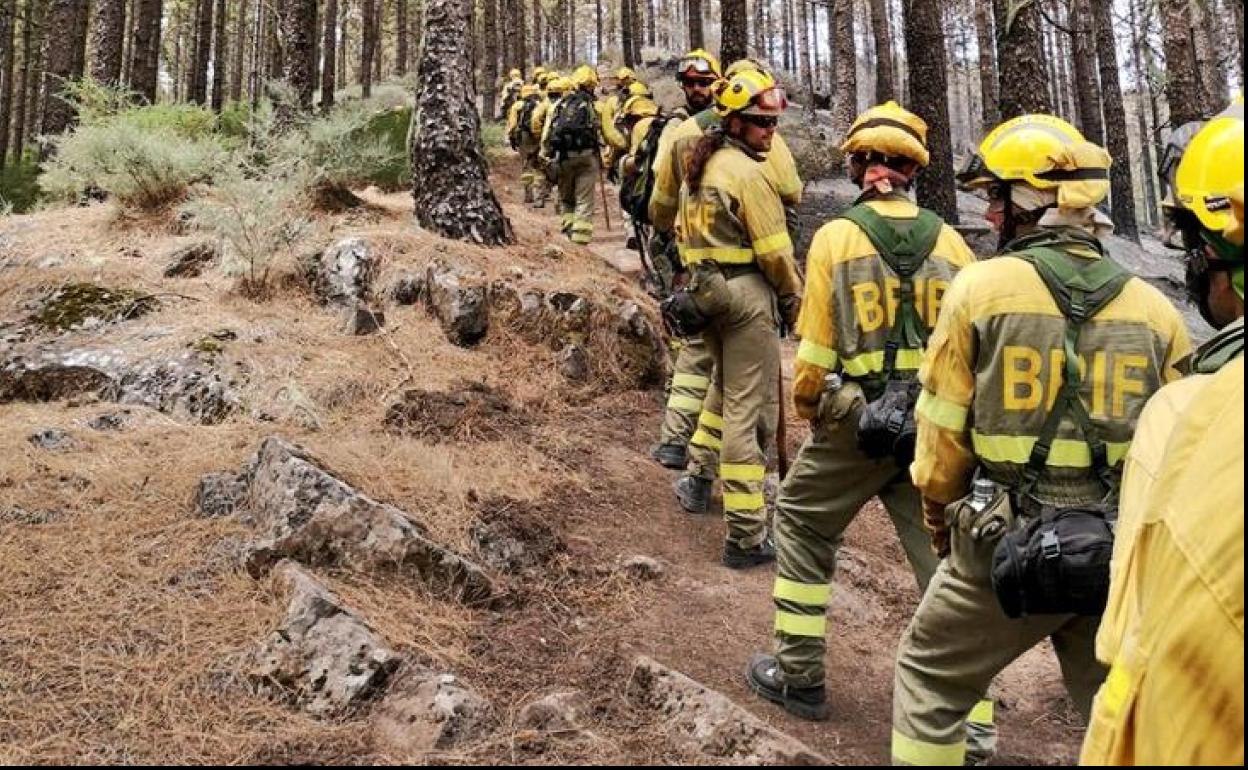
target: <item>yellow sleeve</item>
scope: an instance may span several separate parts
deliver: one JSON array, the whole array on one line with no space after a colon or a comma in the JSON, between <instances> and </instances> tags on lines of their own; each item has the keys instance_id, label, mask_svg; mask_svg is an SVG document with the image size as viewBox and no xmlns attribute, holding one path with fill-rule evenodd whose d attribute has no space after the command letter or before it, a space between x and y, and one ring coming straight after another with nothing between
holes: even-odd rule
<instances>
[{"instance_id":1,"label":"yellow sleeve","mask_svg":"<svg viewBox=\"0 0 1248 770\"><path fill-rule=\"evenodd\" d=\"M795 160L789 148L781 135L776 133L773 139L772 147L767 158L767 164L777 190L785 205L792 206L797 206L801 200L803 184L797 169Z\"/></svg>"},{"instance_id":2,"label":"yellow sleeve","mask_svg":"<svg viewBox=\"0 0 1248 770\"><path fill-rule=\"evenodd\" d=\"M1171 342L1167 354L1165 368L1162 373L1164 382L1168 383L1179 379L1187 374L1191 367L1192 347L1190 337L1185 323L1177 311L1171 306L1167 305L1168 315L1170 319Z\"/></svg>"},{"instance_id":3,"label":"yellow sleeve","mask_svg":"<svg viewBox=\"0 0 1248 770\"><path fill-rule=\"evenodd\" d=\"M752 173L742 181L739 215L745 224L755 259L765 277L780 297L801 294L801 279L794 260L794 248L788 232L783 206L773 187L763 173Z\"/></svg>"},{"instance_id":4,"label":"yellow sleeve","mask_svg":"<svg viewBox=\"0 0 1248 770\"><path fill-rule=\"evenodd\" d=\"M837 223L833 222L820 229L813 239L807 259L806 285L796 331L801 340L794 363L793 400L796 412L804 419L813 419L824 387L824 376L837 368L836 331L832 309L834 301L832 279Z\"/></svg>"},{"instance_id":5,"label":"yellow sleeve","mask_svg":"<svg viewBox=\"0 0 1248 770\"><path fill-rule=\"evenodd\" d=\"M511 105L507 115L506 130L508 137L514 131L517 125L521 109L524 103L523 101L517 101Z\"/></svg>"},{"instance_id":6,"label":"yellow sleeve","mask_svg":"<svg viewBox=\"0 0 1248 770\"><path fill-rule=\"evenodd\" d=\"M543 114L542 127L540 133L540 140L541 154L546 157L553 157L553 153L550 147L549 140L549 136L551 129L556 105L551 104Z\"/></svg>"},{"instance_id":7,"label":"yellow sleeve","mask_svg":"<svg viewBox=\"0 0 1248 770\"><path fill-rule=\"evenodd\" d=\"M939 256L960 269L977 261L977 258L958 231L947 224L943 226L942 231L932 253Z\"/></svg>"},{"instance_id":8,"label":"yellow sleeve","mask_svg":"<svg viewBox=\"0 0 1248 770\"><path fill-rule=\"evenodd\" d=\"M665 126L656 152L655 169L655 181L648 209L649 219L657 232L672 232L679 204L679 186L675 170L676 159L675 134L680 121L672 120Z\"/></svg>"},{"instance_id":9,"label":"yellow sleeve","mask_svg":"<svg viewBox=\"0 0 1248 770\"><path fill-rule=\"evenodd\" d=\"M946 504L965 496L977 461L972 448L968 413L975 394L975 384L973 364L976 355L974 333L971 323L968 292L970 271L964 270L955 277L944 297L939 319L928 344L919 375L923 387L916 409L917 439L915 460L910 467L912 479L924 498Z\"/></svg>"},{"instance_id":10,"label":"yellow sleeve","mask_svg":"<svg viewBox=\"0 0 1248 770\"><path fill-rule=\"evenodd\" d=\"M625 150L628 146L628 140L614 125L615 112L611 103L595 101L595 106L599 114L600 126L601 133L606 143L617 150Z\"/></svg>"}]
</instances>

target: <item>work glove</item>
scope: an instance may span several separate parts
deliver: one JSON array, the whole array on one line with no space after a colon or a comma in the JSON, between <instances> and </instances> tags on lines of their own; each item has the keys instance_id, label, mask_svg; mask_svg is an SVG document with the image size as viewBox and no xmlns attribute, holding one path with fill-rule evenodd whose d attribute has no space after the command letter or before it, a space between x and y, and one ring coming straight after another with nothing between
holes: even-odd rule
<instances>
[{"instance_id":1,"label":"work glove","mask_svg":"<svg viewBox=\"0 0 1248 770\"><path fill-rule=\"evenodd\" d=\"M785 206L784 211L786 223L786 228L788 232L795 251L802 236L802 224L796 207L792 206Z\"/></svg>"},{"instance_id":2,"label":"work glove","mask_svg":"<svg viewBox=\"0 0 1248 770\"><path fill-rule=\"evenodd\" d=\"M781 320L781 336L789 336L796 328L797 321L801 305L801 295L796 294L784 295L778 299L778 303Z\"/></svg>"},{"instance_id":3,"label":"work glove","mask_svg":"<svg viewBox=\"0 0 1248 770\"><path fill-rule=\"evenodd\" d=\"M949 554L951 548L950 529L946 519L946 504L923 497L922 502L923 522L931 537L933 550L938 557L943 558Z\"/></svg>"}]
</instances>

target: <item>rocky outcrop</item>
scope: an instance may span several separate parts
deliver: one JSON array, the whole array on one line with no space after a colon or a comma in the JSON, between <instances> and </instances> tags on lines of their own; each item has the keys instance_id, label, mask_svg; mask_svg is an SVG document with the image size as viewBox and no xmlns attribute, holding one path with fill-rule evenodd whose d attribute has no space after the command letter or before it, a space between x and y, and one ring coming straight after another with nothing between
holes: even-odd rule
<instances>
[{"instance_id":1,"label":"rocky outcrop","mask_svg":"<svg viewBox=\"0 0 1248 770\"><path fill-rule=\"evenodd\" d=\"M577 691L562 691L549 694L524 706L517 717L517 727L553 734L576 734L584 732L581 725L589 709L584 693Z\"/></svg>"},{"instance_id":2,"label":"rocky outcrop","mask_svg":"<svg viewBox=\"0 0 1248 770\"><path fill-rule=\"evenodd\" d=\"M635 659L628 692L635 702L658 711L668 722L671 739L683 748L737 764L774 765L804 765L829 764L828 759L816 753L797 740L773 729L723 695L672 669L644 656Z\"/></svg>"},{"instance_id":3,"label":"rocky outcrop","mask_svg":"<svg viewBox=\"0 0 1248 770\"><path fill-rule=\"evenodd\" d=\"M390 693L373 711L373 734L376 748L404 762L419 761L422 755L432 751L449 749L482 737L491 728L493 717L488 703L461 683L454 674L423 671L414 672L395 685Z\"/></svg>"},{"instance_id":4,"label":"rocky outcrop","mask_svg":"<svg viewBox=\"0 0 1248 770\"><path fill-rule=\"evenodd\" d=\"M37 448L49 451L62 451L72 448L75 443L72 438L66 431L56 428L45 428L27 437L28 442Z\"/></svg>"},{"instance_id":5,"label":"rocky outcrop","mask_svg":"<svg viewBox=\"0 0 1248 770\"><path fill-rule=\"evenodd\" d=\"M317 260L314 284L317 293L323 302L350 306L370 298L372 282L377 266L370 244L362 238L352 237L337 242L323 252Z\"/></svg>"},{"instance_id":6,"label":"rocky outcrop","mask_svg":"<svg viewBox=\"0 0 1248 770\"><path fill-rule=\"evenodd\" d=\"M197 515L210 518L216 518L231 515L240 505L246 493L245 483L236 475L228 473L213 473L203 476L197 486L191 508Z\"/></svg>"},{"instance_id":7,"label":"rocky outcrop","mask_svg":"<svg viewBox=\"0 0 1248 770\"><path fill-rule=\"evenodd\" d=\"M250 671L251 677L264 685L275 688L307 712L322 716L341 716L378 695L401 663L401 658L360 617L298 565L284 560L274 571L274 583L280 593L289 599L284 621L254 652Z\"/></svg>"},{"instance_id":8,"label":"rocky outcrop","mask_svg":"<svg viewBox=\"0 0 1248 770\"><path fill-rule=\"evenodd\" d=\"M485 337L489 328L489 307L485 283L478 277L468 276L450 268L442 260L435 260L427 266L424 298L430 311L438 320L447 339L459 347L473 347Z\"/></svg>"},{"instance_id":9,"label":"rocky outcrop","mask_svg":"<svg viewBox=\"0 0 1248 770\"><path fill-rule=\"evenodd\" d=\"M358 303L352 307L348 308L344 316L343 328L344 332L352 336L367 336L378 332L384 327L385 321L384 311L372 308L363 303Z\"/></svg>"},{"instance_id":10,"label":"rocky outcrop","mask_svg":"<svg viewBox=\"0 0 1248 770\"><path fill-rule=\"evenodd\" d=\"M217 245L211 241L201 241L177 248L167 255L165 259L167 264L163 274L165 278L183 278L200 276L206 268L219 260L220 255Z\"/></svg>"},{"instance_id":11,"label":"rocky outcrop","mask_svg":"<svg viewBox=\"0 0 1248 770\"><path fill-rule=\"evenodd\" d=\"M485 602L493 596L493 582L478 565L429 539L425 527L397 508L372 500L330 473L302 449L275 437L268 437L242 471L239 480L245 490L239 505L241 515L259 531L259 539L253 544L247 567L254 574L260 574L282 559L292 559L310 566L345 566L366 571L396 572L425 584L436 595L470 603Z\"/></svg>"}]
</instances>

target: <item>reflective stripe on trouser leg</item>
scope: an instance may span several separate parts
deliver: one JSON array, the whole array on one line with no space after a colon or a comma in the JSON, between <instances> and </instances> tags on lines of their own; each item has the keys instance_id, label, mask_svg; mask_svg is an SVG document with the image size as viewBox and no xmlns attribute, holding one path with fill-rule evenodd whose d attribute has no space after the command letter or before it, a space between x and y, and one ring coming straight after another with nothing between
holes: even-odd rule
<instances>
[{"instance_id":1,"label":"reflective stripe on trouser leg","mask_svg":"<svg viewBox=\"0 0 1248 770\"><path fill-rule=\"evenodd\" d=\"M773 600L776 607L774 627L776 633L788 636L824 639L826 631L826 609L831 593L831 586L826 583L809 585L777 575L773 589ZM791 682L786 675L785 682L800 687L810 686L804 683Z\"/></svg>"},{"instance_id":2,"label":"reflective stripe on trouser leg","mask_svg":"<svg viewBox=\"0 0 1248 770\"><path fill-rule=\"evenodd\" d=\"M764 453L760 441L766 411L774 402L780 355L773 290L761 274L750 273L726 282L732 293L731 311L724 316L716 319L708 335L718 339L718 353L714 342L709 343L718 368L716 379L722 390L724 427L720 466L724 485L724 516L728 529L728 540L744 548L754 548L767 537L766 513L763 495Z\"/></svg>"},{"instance_id":3,"label":"reflective stripe on trouser leg","mask_svg":"<svg viewBox=\"0 0 1248 770\"><path fill-rule=\"evenodd\" d=\"M777 556L777 574L784 579L803 585L828 585L835 576L836 554L844 532L867 501L874 496L905 485L900 471L891 464L871 460L858 451L856 433L859 414L856 409L836 423L827 423L816 429L799 450L778 495L774 527ZM822 685L825 678L824 662L827 643L824 634L806 635L795 633L793 628L777 622L775 650L786 683L800 688ZM776 613L804 611L776 594ZM831 629L835 632L835 617L831 617Z\"/></svg>"},{"instance_id":4,"label":"reflective stripe on trouser leg","mask_svg":"<svg viewBox=\"0 0 1248 770\"><path fill-rule=\"evenodd\" d=\"M713 361L701 338L693 338L686 341L677 353L672 377L669 387L669 396L660 433L660 443L679 445L688 444L697 427L699 417L705 402L709 388L713 366Z\"/></svg>"},{"instance_id":5,"label":"reflective stripe on trouser leg","mask_svg":"<svg viewBox=\"0 0 1248 770\"><path fill-rule=\"evenodd\" d=\"M994 702L988 698L978 702L967 717L966 730L967 746L966 757L968 762L978 764L986 763L996 751L998 734L994 717Z\"/></svg>"},{"instance_id":6,"label":"reflective stripe on trouser leg","mask_svg":"<svg viewBox=\"0 0 1248 770\"><path fill-rule=\"evenodd\" d=\"M905 764L951 763L966 756L966 720L986 693L996 673L1047 637L1052 638L1071 695L1079 705L1104 675L1094 656L1094 636L1099 619L1070 616L1036 615L1018 619L1006 618L999 605L985 564L960 564L955 572L950 558L941 561L899 645L894 679L893 740L893 761ZM971 552L956 541L960 534L954 530L953 554ZM991 549L983 549L980 559L991 559Z\"/></svg>"},{"instance_id":7,"label":"reflective stripe on trouser leg","mask_svg":"<svg viewBox=\"0 0 1248 770\"><path fill-rule=\"evenodd\" d=\"M722 392L717 382L718 376L717 371L712 377L695 430L689 442L689 472L703 478L714 479L718 476L722 438L723 421L722 412L723 405ZM712 357L712 369L715 361Z\"/></svg>"}]
</instances>

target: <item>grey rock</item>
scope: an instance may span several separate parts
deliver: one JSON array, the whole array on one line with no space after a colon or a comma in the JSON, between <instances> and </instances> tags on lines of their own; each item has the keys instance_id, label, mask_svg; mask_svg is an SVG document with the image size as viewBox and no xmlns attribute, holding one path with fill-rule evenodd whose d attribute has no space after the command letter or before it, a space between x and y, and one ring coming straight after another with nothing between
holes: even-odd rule
<instances>
[{"instance_id":1,"label":"grey rock","mask_svg":"<svg viewBox=\"0 0 1248 770\"><path fill-rule=\"evenodd\" d=\"M63 266L65 262L64 256L60 255L49 255L38 262L37 267L41 269L50 269Z\"/></svg>"},{"instance_id":2,"label":"grey rock","mask_svg":"<svg viewBox=\"0 0 1248 770\"><path fill-rule=\"evenodd\" d=\"M657 710L669 727L669 735L678 746L718 759L725 759L735 764L774 765L801 765L830 764L828 759L818 754L799 741L770 727L723 695L678 672L644 656L635 659L628 694L637 704Z\"/></svg>"},{"instance_id":3,"label":"grey rock","mask_svg":"<svg viewBox=\"0 0 1248 770\"><path fill-rule=\"evenodd\" d=\"M56 428L45 428L27 437L28 442L38 448L50 451L62 451L70 449L75 444L72 438L66 431Z\"/></svg>"},{"instance_id":4,"label":"grey rock","mask_svg":"<svg viewBox=\"0 0 1248 770\"><path fill-rule=\"evenodd\" d=\"M579 332L586 332L589 328L594 308L593 304L585 298L570 292L554 292L549 297L549 304L554 310L562 326L566 331Z\"/></svg>"},{"instance_id":5,"label":"grey rock","mask_svg":"<svg viewBox=\"0 0 1248 770\"><path fill-rule=\"evenodd\" d=\"M211 473L202 477L197 486L193 501L193 511L198 515L211 518L223 517L232 514L240 505L246 493L246 485L236 474L224 473Z\"/></svg>"},{"instance_id":6,"label":"grey rock","mask_svg":"<svg viewBox=\"0 0 1248 770\"><path fill-rule=\"evenodd\" d=\"M339 241L324 251L319 257L315 283L318 294L325 302L347 305L370 298L372 281L378 265L369 243L361 238L353 237Z\"/></svg>"},{"instance_id":7,"label":"grey rock","mask_svg":"<svg viewBox=\"0 0 1248 770\"><path fill-rule=\"evenodd\" d=\"M53 509L33 511L28 510L19 506L11 506L7 507L0 507L0 522L29 526L36 526L54 522L64 517L63 511Z\"/></svg>"},{"instance_id":8,"label":"grey rock","mask_svg":"<svg viewBox=\"0 0 1248 770\"><path fill-rule=\"evenodd\" d=\"M384 312L379 309L373 309L362 303L360 303L347 310L344 318L343 331L353 336L365 336L377 333L385 324Z\"/></svg>"},{"instance_id":9,"label":"grey rock","mask_svg":"<svg viewBox=\"0 0 1248 770\"><path fill-rule=\"evenodd\" d=\"M588 704L584 694L579 691L562 691L549 694L524 706L519 713L517 720L517 727L549 733L582 733L581 723L588 711Z\"/></svg>"},{"instance_id":10,"label":"grey rock","mask_svg":"<svg viewBox=\"0 0 1248 770\"><path fill-rule=\"evenodd\" d=\"M242 502L242 516L258 530L260 537L253 545L247 568L258 575L285 557L310 565L343 565L367 571L393 571L423 583L436 595L468 602L485 602L493 595L493 582L477 564L428 539L425 527L397 508L372 500L331 474L302 449L275 437L268 437L244 467L239 477L247 489Z\"/></svg>"},{"instance_id":11,"label":"grey rock","mask_svg":"<svg viewBox=\"0 0 1248 770\"><path fill-rule=\"evenodd\" d=\"M289 599L284 621L253 654L250 676L261 683L277 688L307 712L321 716L341 716L378 695L401 663L401 658L360 617L298 565L288 561L280 564L274 571L275 585Z\"/></svg>"},{"instance_id":12,"label":"grey rock","mask_svg":"<svg viewBox=\"0 0 1248 770\"><path fill-rule=\"evenodd\" d=\"M179 277L183 278L200 276L206 268L219 260L220 254L218 246L214 241L200 241L177 248L165 257L166 265L163 275L167 278Z\"/></svg>"},{"instance_id":13,"label":"grey rock","mask_svg":"<svg viewBox=\"0 0 1248 770\"><path fill-rule=\"evenodd\" d=\"M465 276L449 268L441 260L436 260L427 267L426 282L426 301L429 309L438 320L448 340L459 347L472 347L485 337L489 327L489 306L486 288L481 280Z\"/></svg>"},{"instance_id":14,"label":"grey rock","mask_svg":"<svg viewBox=\"0 0 1248 770\"><path fill-rule=\"evenodd\" d=\"M121 403L143 405L171 415L186 417L201 424L218 424L241 405L239 396L218 370L190 351L174 357L145 361L123 372L118 379L111 399Z\"/></svg>"},{"instance_id":15,"label":"grey rock","mask_svg":"<svg viewBox=\"0 0 1248 770\"><path fill-rule=\"evenodd\" d=\"M475 693L462 685L454 674L420 672L397 684L373 712L373 736L379 748L402 761L412 761L431 751L449 749L480 738L487 733L493 722L492 712L488 703Z\"/></svg>"},{"instance_id":16,"label":"grey rock","mask_svg":"<svg viewBox=\"0 0 1248 770\"><path fill-rule=\"evenodd\" d=\"M562 248L552 244L544 247L541 253L542 258L553 261L560 261L564 259L566 255Z\"/></svg>"},{"instance_id":17,"label":"grey rock","mask_svg":"<svg viewBox=\"0 0 1248 770\"><path fill-rule=\"evenodd\" d=\"M588 379L590 372L590 362L588 354L583 347L575 344L567 344L557 355L557 361L560 373L567 379L574 382L583 382Z\"/></svg>"},{"instance_id":18,"label":"grey rock","mask_svg":"<svg viewBox=\"0 0 1248 770\"><path fill-rule=\"evenodd\" d=\"M392 287L390 292L392 300L397 304L407 306L414 305L421 301L425 288L425 282L423 276L413 275L404 275L397 280Z\"/></svg>"},{"instance_id":19,"label":"grey rock","mask_svg":"<svg viewBox=\"0 0 1248 770\"><path fill-rule=\"evenodd\" d=\"M127 409L121 411L102 414L88 421L88 427L101 432L108 431L117 431L121 430L132 421L133 416L131 411Z\"/></svg>"},{"instance_id":20,"label":"grey rock","mask_svg":"<svg viewBox=\"0 0 1248 770\"><path fill-rule=\"evenodd\" d=\"M665 569L662 563L655 558L643 555L634 555L621 560L620 567L623 572L636 579L646 581L660 579L665 573Z\"/></svg>"}]
</instances>

